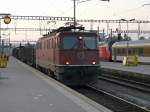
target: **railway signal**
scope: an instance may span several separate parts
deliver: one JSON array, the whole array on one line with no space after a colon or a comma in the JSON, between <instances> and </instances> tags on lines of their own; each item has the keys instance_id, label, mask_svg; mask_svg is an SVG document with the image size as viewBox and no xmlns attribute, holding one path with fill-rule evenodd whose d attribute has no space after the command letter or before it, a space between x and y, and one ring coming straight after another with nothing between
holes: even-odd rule
<instances>
[{"instance_id":1,"label":"railway signal","mask_svg":"<svg viewBox=\"0 0 150 112\"><path fill-rule=\"evenodd\" d=\"M10 15L9 17L7 14L4 18L4 22L5 24L9 24L11 21Z\"/></svg>"}]
</instances>

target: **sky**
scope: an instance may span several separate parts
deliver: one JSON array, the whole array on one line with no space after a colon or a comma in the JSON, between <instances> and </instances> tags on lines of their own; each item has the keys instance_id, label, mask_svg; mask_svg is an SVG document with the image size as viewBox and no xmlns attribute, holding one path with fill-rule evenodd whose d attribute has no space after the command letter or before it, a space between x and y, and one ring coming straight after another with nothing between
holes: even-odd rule
<instances>
[{"instance_id":1,"label":"sky","mask_svg":"<svg viewBox=\"0 0 150 112\"><path fill-rule=\"evenodd\" d=\"M92 0L90 1L84 2L77 5L77 17L80 18L105 18L103 19L109 18L111 19L119 17L125 17L129 18L132 17L148 19L150 16L148 13L150 9L150 6L148 6L142 7L142 5L150 2L149 0L110 0L110 2L108 2L97 0ZM0 13L10 13L13 15L33 15L37 16L41 15L52 16L72 16L73 14L73 1L71 0L2 0L4 1L1 0ZM84 0L79 0L82 1Z\"/></svg>"},{"instance_id":2,"label":"sky","mask_svg":"<svg viewBox=\"0 0 150 112\"><path fill-rule=\"evenodd\" d=\"M97 0L93 0L85 2L81 3L78 3L76 7L76 13L77 19L119 19L123 18L128 19L134 19L132 18L139 20L150 20L150 12L149 14L150 9L150 5L148 6L144 6L143 8L143 4L145 4L150 3L150 1L148 0L110 0L110 2L103 1ZM0 7L0 13L10 13L11 15L28 16L67 16L72 17L73 15L73 1L71 0L2 0L4 1L1 0ZM25 32L22 37L29 38L27 37L31 34L29 32ZM77 0L77 2L80 1L85 1L83 0ZM12 22L12 23L14 27L15 22Z\"/></svg>"}]
</instances>

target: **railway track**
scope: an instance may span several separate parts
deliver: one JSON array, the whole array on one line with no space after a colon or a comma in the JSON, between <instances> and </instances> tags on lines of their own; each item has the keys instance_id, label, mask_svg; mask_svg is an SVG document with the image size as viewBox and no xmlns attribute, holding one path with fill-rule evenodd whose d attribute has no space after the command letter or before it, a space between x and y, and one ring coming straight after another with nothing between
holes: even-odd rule
<instances>
[{"instance_id":1,"label":"railway track","mask_svg":"<svg viewBox=\"0 0 150 112\"><path fill-rule=\"evenodd\" d=\"M108 92L97 88L91 85L89 85L87 86L95 90L103 93L116 99L120 102L124 102L125 103L131 107L135 109L131 111L134 112L139 112L137 111L144 112L150 112L150 109L148 109L144 107L141 106L129 101L117 96L117 95L112 94ZM137 110L136 111L136 109L137 109ZM138 109L139 109L139 110L138 111Z\"/></svg>"},{"instance_id":2,"label":"railway track","mask_svg":"<svg viewBox=\"0 0 150 112\"><path fill-rule=\"evenodd\" d=\"M98 77L100 80L104 80L118 84L124 86L139 90L140 91L147 92L145 93L150 93L150 85L145 83L133 81L134 80L130 80L117 77L106 75L102 75Z\"/></svg>"},{"instance_id":3,"label":"railway track","mask_svg":"<svg viewBox=\"0 0 150 112\"><path fill-rule=\"evenodd\" d=\"M147 109L143 107L141 107L131 102L125 100L110 93L103 90L101 90L91 85L87 85L87 87L76 88L72 88L74 89L80 93L88 97L98 103L106 107L115 112L150 112L150 110Z\"/></svg>"},{"instance_id":4,"label":"railway track","mask_svg":"<svg viewBox=\"0 0 150 112\"><path fill-rule=\"evenodd\" d=\"M139 108L140 108L146 111L146 112L150 112L150 85L145 83L137 82L132 80L124 79L117 77L110 76L106 75L107 76L101 75L103 76L99 76L99 86L98 84L91 87L97 90L99 90L110 94L111 95L116 97L117 98L122 99L122 100L138 107ZM103 85L107 84L106 85L106 86ZM102 87L103 86L105 87ZM110 86L112 87L109 87ZM109 88L106 88L107 87Z\"/></svg>"},{"instance_id":5,"label":"railway track","mask_svg":"<svg viewBox=\"0 0 150 112\"><path fill-rule=\"evenodd\" d=\"M150 112L150 93L150 85L145 83L138 82L131 80L126 79L122 79L118 77L104 76L99 76L99 83L94 85L87 85L88 89L87 88L83 90L83 88L81 89L77 89L75 90L81 93L99 103L110 109L115 112ZM90 91L89 88L93 90L93 92ZM123 88L122 89L121 91L117 91L121 89L119 88ZM109 89L112 88L111 90ZM85 91L87 92L82 92ZM110 86L112 87L109 87ZM119 86L121 87L118 87ZM128 92L125 92L126 91ZM124 95L126 96L123 96ZM139 96L141 97L138 97Z\"/></svg>"},{"instance_id":6,"label":"railway track","mask_svg":"<svg viewBox=\"0 0 150 112\"><path fill-rule=\"evenodd\" d=\"M112 92L105 91L104 89L100 89L94 86L90 85L88 85L84 90L79 88L80 89L76 88L75 90L83 94L88 97L110 109L115 112L150 112L150 107L148 107L142 106L127 100L116 95L111 93ZM120 82L116 80L120 80L118 77L118 79L116 78L104 77L103 75L103 79L102 77L99 77L99 79L102 79L106 81L117 84L118 85L122 85L128 87L135 88L138 90L150 93L149 89L147 88L150 88L150 86L147 84L137 82L125 80L124 83L124 84L120 84L121 81ZM130 82L131 83L127 85L127 83L125 84L125 82ZM140 86L137 88L137 85ZM136 84L136 86L132 84ZM140 87L141 85L143 87ZM110 80L111 78L111 82ZM86 88L88 87L88 89Z\"/></svg>"}]
</instances>

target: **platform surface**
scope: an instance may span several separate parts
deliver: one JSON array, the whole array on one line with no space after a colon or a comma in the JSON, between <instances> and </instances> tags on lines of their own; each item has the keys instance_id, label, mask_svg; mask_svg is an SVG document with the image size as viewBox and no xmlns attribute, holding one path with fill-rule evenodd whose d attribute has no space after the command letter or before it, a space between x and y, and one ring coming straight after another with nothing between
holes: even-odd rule
<instances>
[{"instance_id":1,"label":"platform surface","mask_svg":"<svg viewBox=\"0 0 150 112\"><path fill-rule=\"evenodd\" d=\"M11 57L9 61L8 66L7 68L0 68L0 112L111 112L111 111L100 105L75 92L67 87L59 83L53 79L49 78L42 73L26 65L12 57Z\"/></svg>"},{"instance_id":2,"label":"platform surface","mask_svg":"<svg viewBox=\"0 0 150 112\"><path fill-rule=\"evenodd\" d=\"M117 62L107 62L103 61L101 62L100 63L101 67L103 68L107 68L117 70L125 71L129 72L138 73L146 75L150 75L150 65L142 65L138 64L137 66L126 66L121 63Z\"/></svg>"}]
</instances>

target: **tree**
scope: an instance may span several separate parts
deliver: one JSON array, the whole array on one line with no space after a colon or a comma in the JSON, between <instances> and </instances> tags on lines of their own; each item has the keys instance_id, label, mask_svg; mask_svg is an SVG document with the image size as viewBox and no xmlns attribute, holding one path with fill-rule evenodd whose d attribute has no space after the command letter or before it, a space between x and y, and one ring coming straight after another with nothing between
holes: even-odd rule
<instances>
[{"instance_id":1,"label":"tree","mask_svg":"<svg viewBox=\"0 0 150 112\"><path fill-rule=\"evenodd\" d=\"M122 41L123 39L120 32L119 34L118 32L118 41Z\"/></svg>"},{"instance_id":2,"label":"tree","mask_svg":"<svg viewBox=\"0 0 150 112\"><path fill-rule=\"evenodd\" d=\"M132 40L131 37L127 36L127 34L124 34L124 40L127 41L131 41Z\"/></svg>"},{"instance_id":3,"label":"tree","mask_svg":"<svg viewBox=\"0 0 150 112\"><path fill-rule=\"evenodd\" d=\"M145 40L145 38L146 37L143 36L139 37L139 40Z\"/></svg>"}]
</instances>

